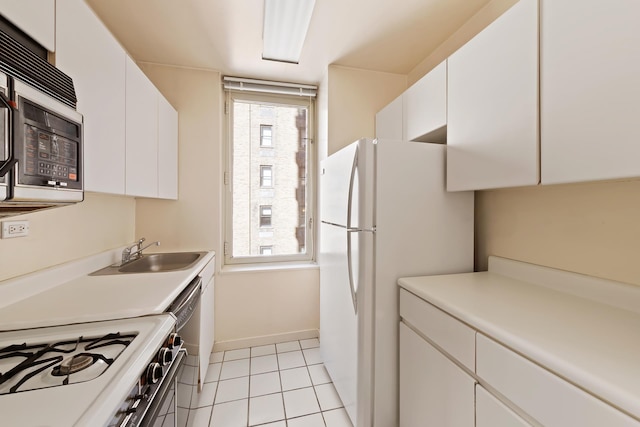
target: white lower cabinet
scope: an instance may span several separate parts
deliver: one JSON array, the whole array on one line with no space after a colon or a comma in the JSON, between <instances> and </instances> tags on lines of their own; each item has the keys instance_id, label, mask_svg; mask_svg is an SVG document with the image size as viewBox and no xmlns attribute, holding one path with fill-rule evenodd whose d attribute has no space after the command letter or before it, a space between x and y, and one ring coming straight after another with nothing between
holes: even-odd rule
<instances>
[{"instance_id":1,"label":"white lower cabinet","mask_svg":"<svg viewBox=\"0 0 640 427\"><path fill-rule=\"evenodd\" d=\"M597 398L540 366L481 334L477 334L476 361L476 373L479 378L492 386L525 412L544 426L555 427L577 426L586 427L639 427L640 423Z\"/></svg>"},{"instance_id":2,"label":"white lower cabinet","mask_svg":"<svg viewBox=\"0 0 640 427\"><path fill-rule=\"evenodd\" d=\"M553 372L539 360L530 360L483 334L471 324L465 322L402 288L400 294L400 361L399 426L404 427L436 426L515 427L537 426L554 427L640 427L640 422L584 389L578 387ZM465 362L470 352L475 355L471 362ZM539 354L545 354L545 349L540 347ZM598 383L597 377L590 380Z\"/></svg>"},{"instance_id":3,"label":"white lower cabinet","mask_svg":"<svg viewBox=\"0 0 640 427\"><path fill-rule=\"evenodd\" d=\"M476 387L476 427L528 427L533 426L527 422L494 396L488 392L485 388L478 384Z\"/></svg>"},{"instance_id":4,"label":"white lower cabinet","mask_svg":"<svg viewBox=\"0 0 640 427\"><path fill-rule=\"evenodd\" d=\"M438 350L401 322L400 327L400 427L434 426L443 427L474 427L474 392L475 380Z\"/></svg>"}]
</instances>

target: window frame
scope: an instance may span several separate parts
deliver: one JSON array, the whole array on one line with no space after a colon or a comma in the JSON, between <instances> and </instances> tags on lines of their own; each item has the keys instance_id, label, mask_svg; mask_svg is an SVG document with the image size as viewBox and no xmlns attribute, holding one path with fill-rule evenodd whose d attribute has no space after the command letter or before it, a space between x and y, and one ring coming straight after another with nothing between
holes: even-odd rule
<instances>
[{"instance_id":1,"label":"window frame","mask_svg":"<svg viewBox=\"0 0 640 427\"><path fill-rule=\"evenodd\" d=\"M260 147L263 148L274 148L273 139L273 125L265 124L261 124L260 127ZM266 129L270 129L270 134L268 138L269 144L264 144L265 138L264 132Z\"/></svg>"},{"instance_id":2,"label":"window frame","mask_svg":"<svg viewBox=\"0 0 640 427\"><path fill-rule=\"evenodd\" d=\"M260 165L260 188L262 188L269 189L274 188L273 165ZM265 182L266 178L267 178L265 173L268 169L269 173L269 177L268 175L269 183L269 185L265 184Z\"/></svg>"},{"instance_id":3,"label":"window frame","mask_svg":"<svg viewBox=\"0 0 640 427\"><path fill-rule=\"evenodd\" d=\"M315 262L316 256L316 229L315 225L316 207L316 185L317 175L315 134L316 130L316 97L287 95L264 93L260 94L230 89L224 89L224 108L225 118L224 141L225 159L223 184L224 188L224 230L223 234L224 250L223 265L240 265L281 264L285 265L292 262ZM286 105L303 107L307 108L308 120L307 128L305 192L306 229L305 234L305 253L282 255L269 255L233 256L233 133L234 105L236 101L243 102L255 102L267 105ZM273 164L272 169L272 187L263 188L274 188ZM259 148L275 148L270 146Z\"/></svg>"},{"instance_id":4,"label":"window frame","mask_svg":"<svg viewBox=\"0 0 640 427\"><path fill-rule=\"evenodd\" d=\"M273 210L272 205L259 205L259 227L262 228L269 228L273 227ZM268 218L268 224L263 224L263 218ZM263 212L267 209L269 210L269 214L267 215ZM269 245L272 246L274 245Z\"/></svg>"}]
</instances>

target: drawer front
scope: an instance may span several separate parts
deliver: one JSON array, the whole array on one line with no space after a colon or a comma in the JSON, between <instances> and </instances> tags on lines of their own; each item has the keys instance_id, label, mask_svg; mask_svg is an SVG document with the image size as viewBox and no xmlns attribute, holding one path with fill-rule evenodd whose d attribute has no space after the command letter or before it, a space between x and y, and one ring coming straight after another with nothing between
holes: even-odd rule
<instances>
[{"instance_id":1,"label":"drawer front","mask_svg":"<svg viewBox=\"0 0 640 427\"><path fill-rule=\"evenodd\" d=\"M485 381L512 402L544 426L553 427L579 426L584 427L632 427L639 427L640 423L597 398L589 394L541 367L481 334L477 334L477 374L480 379Z\"/></svg>"},{"instance_id":2,"label":"drawer front","mask_svg":"<svg viewBox=\"0 0 640 427\"><path fill-rule=\"evenodd\" d=\"M475 427L531 427L532 425L527 422L495 397L489 393L486 389L479 385L476 385L476 422Z\"/></svg>"},{"instance_id":3,"label":"drawer front","mask_svg":"<svg viewBox=\"0 0 640 427\"><path fill-rule=\"evenodd\" d=\"M475 371L475 331L461 322L425 301L401 288L400 295L400 314L403 319L457 360L471 371Z\"/></svg>"}]
</instances>

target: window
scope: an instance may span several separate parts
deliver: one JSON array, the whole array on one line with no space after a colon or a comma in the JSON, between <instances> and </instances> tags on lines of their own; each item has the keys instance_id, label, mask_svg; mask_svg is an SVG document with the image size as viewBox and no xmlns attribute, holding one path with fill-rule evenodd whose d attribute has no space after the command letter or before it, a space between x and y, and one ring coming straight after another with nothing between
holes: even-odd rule
<instances>
[{"instance_id":1,"label":"window","mask_svg":"<svg viewBox=\"0 0 640 427\"><path fill-rule=\"evenodd\" d=\"M263 147L271 147L273 146L272 139L272 130L273 130L271 125L261 125L260 128L260 146Z\"/></svg>"},{"instance_id":2,"label":"window","mask_svg":"<svg viewBox=\"0 0 640 427\"><path fill-rule=\"evenodd\" d=\"M272 207L270 206L260 206L260 227L270 227L272 224Z\"/></svg>"},{"instance_id":3,"label":"window","mask_svg":"<svg viewBox=\"0 0 640 427\"><path fill-rule=\"evenodd\" d=\"M282 95L289 90L286 83L262 86L260 91L253 91L251 87L264 84L260 81L242 79L243 85L234 87L232 78L225 77L226 115L226 154L227 162L225 172L225 264L312 260L314 256L314 230L312 218L314 213L314 148L313 141L315 93L309 96L310 90L297 88L289 95ZM277 134L277 145L273 139Z\"/></svg>"},{"instance_id":4,"label":"window","mask_svg":"<svg viewBox=\"0 0 640 427\"><path fill-rule=\"evenodd\" d=\"M272 166L268 165L264 165L260 166L260 187L264 188L268 188L273 187L273 185Z\"/></svg>"}]
</instances>

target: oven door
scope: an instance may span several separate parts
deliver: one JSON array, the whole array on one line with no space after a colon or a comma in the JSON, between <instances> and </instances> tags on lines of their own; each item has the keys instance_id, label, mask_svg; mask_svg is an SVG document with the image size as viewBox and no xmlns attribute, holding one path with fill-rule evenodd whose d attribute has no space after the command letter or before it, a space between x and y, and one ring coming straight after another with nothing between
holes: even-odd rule
<instances>
[{"instance_id":1,"label":"oven door","mask_svg":"<svg viewBox=\"0 0 640 427\"><path fill-rule=\"evenodd\" d=\"M178 353L167 374L163 377L162 381L151 400L143 418L131 426L141 427L154 426L173 427L177 426L177 381L178 375L186 360L186 350L181 349Z\"/></svg>"}]
</instances>

